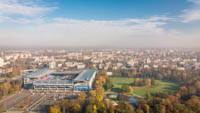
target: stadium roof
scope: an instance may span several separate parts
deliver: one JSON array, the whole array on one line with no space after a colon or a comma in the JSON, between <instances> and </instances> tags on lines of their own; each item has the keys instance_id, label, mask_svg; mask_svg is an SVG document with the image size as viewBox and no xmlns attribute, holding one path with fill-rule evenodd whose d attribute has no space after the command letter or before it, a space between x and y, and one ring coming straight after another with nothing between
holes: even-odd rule
<instances>
[{"instance_id":1,"label":"stadium roof","mask_svg":"<svg viewBox=\"0 0 200 113\"><path fill-rule=\"evenodd\" d=\"M87 69L89 70L84 70L73 80L78 81L90 81L90 79L91 79L93 75L96 70L94 69Z\"/></svg>"},{"instance_id":2,"label":"stadium roof","mask_svg":"<svg viewBox=\"0 0 200 113\"><path fill-rule=\"evenodd\" d=\"M25 77L30 78L34 78L39 77L50 74L54 72L54 70L49 70L49 68L44 68L40 69L34 72L27 73L25 76Z\"/></svg>"}]
</instances>

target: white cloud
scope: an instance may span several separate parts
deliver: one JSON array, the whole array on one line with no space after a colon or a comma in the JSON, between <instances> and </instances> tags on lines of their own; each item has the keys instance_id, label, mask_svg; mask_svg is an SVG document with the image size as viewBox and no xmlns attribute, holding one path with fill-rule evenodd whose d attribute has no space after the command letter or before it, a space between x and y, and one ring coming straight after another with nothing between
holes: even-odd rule
<instances>
[{"instance_id":1,"label":"white cloud","mask_svg":"<svg viewBox=\"0 0 200 113\"><path fill-rule=\"evenodd\" d=\"M194 46L198 46L199 39L197 38L198 34L194 37L193 35L187 35L187 33L182 33L176 29L164 28L168 21L171 21L171 18L155 16L154 17L143 19L139 19L131 18L133 19L110 20L81 20L62 18L56 18L47 22L40 20L31 21L32 24L27 24L23 26L17 26L17 30L15 27L6 29L0 27L0 35L1 33L0 41L1 39L0 45L9 44L13 46L17 45L40 46L91 46L128 47L173 47Z\"/></svg>"},{"instance_id":2,"label":"white cloud","mask_svg":"<svg viewBox=\"0 0 200 113\"><path fill-rule=\"evenodd\" d=\"M200 0L187 0L192 3L193 3L193 4L192 8L183 10L183 13L180 17L182 18L182 22L186 23L194 21L199 21L200 19Z\"/></svg>"},{"instance_id":3,"label":"white cloud","mask_svg":"<svg viewBox=\"0 0 200 113\"><path fill-rule=\"evenodd\" d=\"M0 21L5 21L17 23L28 23L26 22L31 21L31 18L39 17L42 16L48 12L53 10L57 8L55 7L50 7L42 6L41 4L37 4L31 0L27 2L24 0L0 0Z\"/></svg>"},{"instance_id":4,"label":"white cloud","mask_svg":"<svg viewBox=\"0 0 200 113\"><path fill-rule=\"evenodd\" d=\"M164 29L160 26L162 26L167 23L163 21L156 21L149 19L135 19L115 20L106 21L90 20L79 20L60 18L56 18L54 22L50 23L47 23L37 26L36 30L38 30L35 32L49 33L61 35L68 37L85 37L89 38L96 37L102 38L100 37L131 37L143 35L144 36L153 36L157 35L158 36L164 34ZM50 35L53 36L55 35Z\"/></svg>"},{"instance_id":5,"label":"white cloud","mask_svg":"<svg viewBox=\"0 0 200 113\"><path fill-rule=\"evenodd\" d=\"M16 32L16 35L12 33L13 34L7 34L7 37L18 36L22 38L19 44L39 45L64 46L68 45L75 46L73 45L86 46L97 46L101 45L102 46L106 45L121 46L132 46L133 43L135 45L141 43L150 44L157 42L157 43L162 41L159 41L168 37L173 37L178 35L177 30L164 29L163 25L164 26L168 20L166 17L153 17L145 19L131 19L113 20L107 21L109 20L80 20L61 18L56 18L51 22L48 23L44 22L39 24L35 24L30 26L26 26L19 31ZM144 44L140 46L145 46Z\"/></svg>"},{"instance_id":6,"label":"white cloud","mask_svg":"<svg viewBox=\"0 0 200 113\"><path fill-rule=\"evenodd\" d=\"M181 32L176 29L169 28L169 26L165 27L168 22L176 21L180 18L171 18L164 16L153 16L149 18L134 18L115 20L82 20L63 18L54 18L56 19L48 18L48 23L45 19L39 17L44 15L50 11L56 9L53 7L48 7L37 4L31 0L28 2L24 2L24 0L0 0L0 23L8 22L15 23L19 23L19 25L12 24L12 27L4 28L7 26L0 26L0 33L1 34L0 41L0 45L6 44L15 45L31 45L35 46L39 45L62 46L105 46L125 46L123 47L131 46L173 46L184 45L192 46L199 42L198 35L199 37L199 32L195 38L191 35L186 37L186 33ZM181 20L184 22L188 22L198 20L200 19L197 12L198 6L200 0L190 0L193 4L197 4L193 8L185 10L183 15L181 15ZM29 23L30 24L21 25L25 23Z\"/></svg>"}]
</instances>

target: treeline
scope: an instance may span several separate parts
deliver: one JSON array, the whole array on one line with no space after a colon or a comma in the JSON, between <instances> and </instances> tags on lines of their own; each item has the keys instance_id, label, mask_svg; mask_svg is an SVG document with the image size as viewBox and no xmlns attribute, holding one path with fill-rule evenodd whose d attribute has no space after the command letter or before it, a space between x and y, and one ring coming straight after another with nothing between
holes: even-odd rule
<instances>
[{"instance_id":1,"label":"treeline","mask_svg":"<svg viewBox=\"0 0 200 113\"><path fill-rule=\"evenodd\" d=\"M103 88L101 89L91 91L88 95L86 93L82 92L78 98L73 100L65 100L58 104L54 105L50 107L48 112L51 113L135 113L132 105L131 105L127 103L120 102L117 106L113 106L111 102L105 99L103 94L104 90Z\"/></svg>"},{"instance_id":2,"label":"treeline","mask_svg":"<svg viewBox=\"0 0 200 113\"><path fill-rule=\"evenodd\" d=\"M1 83L0 84L0 99L1 99L6 96L10 96L9 95L14 93L20 90L22 86L22 82L20 81L16 81L8 82L10 81L5 81Z\"/></svg>"},{"instance_id":3,"label":"treeline","mask_svg":"<svg viewBox=\"0 0 200 113\"><path fill-rule=\"evenodd\" d=\"M172 81L177 83L181 86L188 90L188 95L195 95L200 96L200 70L192 70L194 69L186 70L182 71L170 68L160 68L156 69L152 68L147 68L149 69L136 70L138 69L126 70L116 70L118 71L114 73L120 73L122 74L117 74L117 76L127 77L142 78L146 79L151 78L152 80L154 79L168 81ZM143 85L139 81L137 85Z\"/></svg>"},{"instance_id":4,"label":"treeline","mask_svg":"<svg viewBox=\"0 0 200 113\"><path fill-rule=\"evenodd\" d=\"M139 81L137 85L141 85L139 84L145 81L142 80L150 78L153 80L154 79L169 81L173 81L181 85L179 89L176 93L172 94L162 93L157 93L155 97L153 97L148 93L146 97L148 98L145 100L139 100L136 112L139 113L200 113L200 98L199 100L200 94L200 71L198 70L190 70L180 71L175 69L165 68L160 68L156 70L154 69L146 69L138 71L134 70L132 70L120 71L123 73L125 72L130 74L128 75L131 75L126 77L132 77L136 78L134 82ZM121 74L123 75L127 75L128 74ZM132 73L136 72L135 73L135 74Z\"/></svg>"},{"instance_id":5,"label":"treeline","mask_svg":"<svg viewBox=\"0 0 200 113\"><path fill-rule=\"evenodd\" d=\"M150 79L151 78L135 78L133 84L135 86L151 86L156 85L154 78Z\"/></svg>"},{"instance_id":6,"label":"treeline","mask_svg":"<svg viewBox=\"0 0 200 113\"><path fill-rule=\"evenodd\" d=\"M156 69L152 68L143 69L139 69L133 68L135 69L129 69L115 70L113 75L115 76L126 77L143 78L152 78L160 80L171 81L172 81L176 82L180 84L184 84L185 82L183 81L189 80L194 77L199 76L200 76L200 70L195 70L191 69L185 70L184 71L171 68L160 68Z\"/></svg>"},{"instance_id":7,"label":"treeline","mask_svg":"<svg viewBox=\"0 0 200 113\"><path fill-rule=\"evenodd\" d=\"M180 93L176 93L175 95L171 95L164 93L157 93L155 97L151 97L148 93L146 100L139 100L136 112L139 113L200 113L200 101L199 97L198 97L194 95L189 98L185 100L184 100L180 97L184 96Z\"/></svg>"}]
</instances>

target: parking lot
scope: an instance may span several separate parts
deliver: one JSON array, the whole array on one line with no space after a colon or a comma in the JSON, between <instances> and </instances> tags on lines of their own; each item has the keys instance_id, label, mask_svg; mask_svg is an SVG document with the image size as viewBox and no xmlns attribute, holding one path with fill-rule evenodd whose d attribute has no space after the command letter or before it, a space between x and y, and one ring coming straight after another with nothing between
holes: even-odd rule
<instances>
[{"instance_id":1,"label":"parking lot","mask_svg":"<svg viewBox=\"0 0 200 113\"><path fill-rule=\"evenodd\" d=\"M0 105L1 103L3 105L3 109L9 113L29 113L34 112L45 113L46 110L48 106L52 105L61 101L65 99L69 99L76 98L76 96L80 93L78 92L75 93L71 91L63 92L58 92L54 91L44 92L35 92L28 90L23 90L19 92L0 101Z\"/></svg>"}]
</instances>

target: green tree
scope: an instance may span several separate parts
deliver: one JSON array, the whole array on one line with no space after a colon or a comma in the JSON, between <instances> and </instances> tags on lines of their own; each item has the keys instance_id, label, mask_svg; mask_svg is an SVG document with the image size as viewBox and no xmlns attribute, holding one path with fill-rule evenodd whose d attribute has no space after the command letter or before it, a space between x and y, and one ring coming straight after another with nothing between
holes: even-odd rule
<instances>
[{"instance_id":1,"label":"green tree","mask_svg":"<svg viewBox=\"0 0 200 113\"><path fill-rule=\"evenodd\" d=\"M156 85L155 79L153 77L151 80L151 85L153 85L151 86Z\"/></svg>"},{"instance_id":2,"label":"green tree","mask_svg":"<svg viewBox=\"0 0 200 113\"><path fill-rule=\"evenodd\" d=\"M112 80L108 78L106 80L106 88L107 90L111 90L112 86Z\"/></svg>"}]
</instances>

